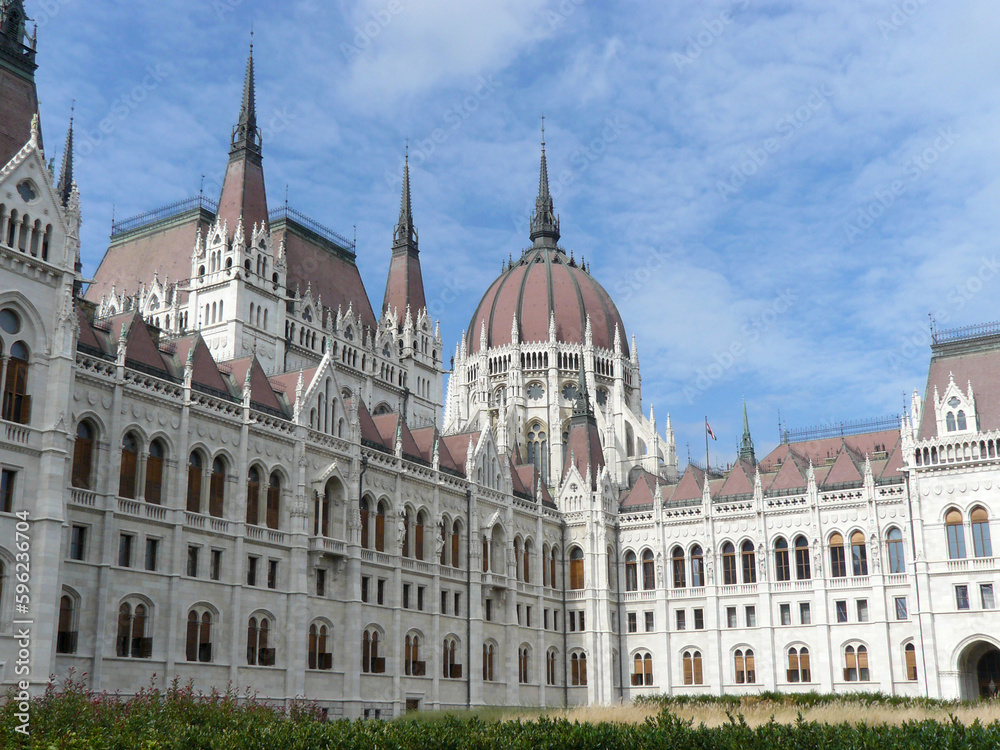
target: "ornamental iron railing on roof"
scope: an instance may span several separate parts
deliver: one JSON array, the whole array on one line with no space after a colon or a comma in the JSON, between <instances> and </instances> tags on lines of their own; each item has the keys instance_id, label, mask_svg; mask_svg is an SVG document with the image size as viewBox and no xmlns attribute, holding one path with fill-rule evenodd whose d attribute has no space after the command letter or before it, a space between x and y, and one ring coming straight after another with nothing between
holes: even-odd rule
<instances>
[{"instance_id":1,"label":"ornamental iron railing on roof","mask_svg":"<svg viewBox=\"0 0 1000 750\"><path fill-rule=\"evenodd\" d=\"M848 436L900 429L900 415L893 415L884 417L865 420L849 421L793 430L783 429L781 433L781 443L785 444Z\"/></svg>"},{"instance_id":2,"label":"ornamental iron railing on roof","mask_svg":"<svg viewBox=\"0 0 1000 750\"><path fill-rule=\"evenodd\" d=\"M112 238L116 237L196 209L203 209L215 215L218 211L218 203L203 196L198 196L173 203L155 210L136 215L119 221L113 221L111 233Z\"/></svg>"},{"instance_id":3,"label":"ornamental iron railing on roof","mask_svg":"<svg viewBox=\"0 0 1000 750\"><path fill-rule=\"evenodd\" d=\"M281 220L290 220L329 241L352 253L356 252L355 242L349 240L345 237L299 212L287 206L281 206L268 212L268 218L271 223Z\"/></svg>"},{"instance_id":4,"label":"ornamental iron railing on roof","mask_svg":"<svg viewBox=\"0 0 1000 750\"><path fill-rule=\"evenodd\" d=\"M993 322L940 331L932 328L931 335L933 344L938 344L951 343L975 339L989 336L1000 335L1000 322Z\"/></svg>"}]
</instances>

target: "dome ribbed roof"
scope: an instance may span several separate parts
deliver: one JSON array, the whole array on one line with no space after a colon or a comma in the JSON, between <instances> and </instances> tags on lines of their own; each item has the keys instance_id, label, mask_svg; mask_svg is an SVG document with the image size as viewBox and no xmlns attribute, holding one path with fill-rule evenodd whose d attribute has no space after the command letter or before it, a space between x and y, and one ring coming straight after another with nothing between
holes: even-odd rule
<instances>
[{"instance_id":1,"label":"dome ribbed roof","mask_svg":"<svg viewBox=\"0 0 1000 750\"><path fill-rule=\"evenodd\" d=\"M564 252L549 243L537 243L515 263L495 280L482 299L472 319L467 333L469 354L479 352L482 326L485 322L487 348L510 345L513 318L517 315L519 339L522 343L548 341L550 316L554 312L557 342L583 344L588 313L590 317L593 343L596 348L613 349L616 325L620 334L620 353L627 355L625 328L616 306L608 293L589 273L568 258Z\"/></svg>"}]
</instances>

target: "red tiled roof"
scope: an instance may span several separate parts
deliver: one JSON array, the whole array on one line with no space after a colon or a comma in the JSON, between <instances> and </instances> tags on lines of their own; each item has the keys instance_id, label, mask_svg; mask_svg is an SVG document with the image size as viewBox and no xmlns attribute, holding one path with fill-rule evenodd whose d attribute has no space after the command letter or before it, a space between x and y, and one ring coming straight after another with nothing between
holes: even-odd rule
<instances>
[{"instance_id":1,"label":"red tiled roof","mask_svg":"<svg viewBox=\"0 0 1000 750\"><path fill-rule=\"evenodd\" d=\"M290 406L294 406L296 397L296 392L300 373L303 380L303 387L308 388L312 382L319 367L306 368L308 369L291 371L289 372L270 376L269 381L280 391L284 393Z\"/></svg>"},{"instance_id":2,"label":"red tiled roof","mask_svg":"<svg viewBox=\"0 0 1000 750\"><path fill-rule=\"evenodd\" d=\"M382 448L388 452L392 452L394 443L386 444L383 442L382 437L363 399L359 398L358 405L358 412L360 431L362 439ZM351 402L349 400L344 408L349 407Z\"/></svg>"},{"instance_id":3,"label":"red tiled roof","mask_svg":"<svg viewBox=\"0 0 1000 750\"><path fill-rule=\"evenodd\" d=\"M373 421L381 437L381 442L392 450L395 446L397 430L400 434L403 453L413 457L422 457L421 451L407 425L400 419L400 415L396 413L389 413L374 417Z\"/></svg>"},{"instance_id":4,"label":"red tiled roof","mask_svg":"<svg viewBox=\"0 0 1000 750\"><path fill-rule=\"evenodd\" d=\"M383 313L390 309L395 309L402 323L408 305L414 318L426 305L421 269L417 252L415 251L394 252L391 259L382 309Z\"/></svg>"},{"instance_id":5,"label":"red tiled roof","mask_svg":"<svg viewBox=\"0 0 1000 750\"><path fill-rule=\"evenodd\" d=\"M863 476L850 453L845 446L830 469L829 472L823 482L823 486L835 485L853 483L859 483L863 481Z\"/></svg>"},{"instance_id":6,"label":"red tiled roof","mask_svg":"<svg viewBox=\"0 0 1000 750\"><path fill-rule=\"evenodd\" d=\"M655 503L655 477L646 472L642 472L632 487L627 493L620 505L625 508L651 505Z\"/></svg>"},{"instance_id":7,"label":"red tiled roof","mask_svg":"<svg viewBox=\"0 0 1000 750\"><path fill-rule=\"evenodd\" d=\"M973 389L980 431L992 431L1000 429L1000 378L996 377L1000 369L1000 344L987 341L979 351L961 347L940 347L935 351L930 364L924 400L923 413L918 435L921 440L937 436L937 424L933 399L936 386L939 396L943 398L953 375L955 383L962 392L966 394L970 381Z\"/></svg>"},{"instance_id":8,"label":"red tiled roof","mask_svg":"<svg viewBox=\"0 0 1000 750\"><path fill-rule=\"evenodd\" d=\"M597 478L605 464L599 433L595 422L591 419L579 422L574 418L569 429L569 433L564 456L563 478L574 463L581 476L586 478L589 467L591 484L596 487Z\"/></svg>"},{"instance_id":9,"label":"red tiled roof","mask_svg":"<svg viewBox=\"0 0 1000 750\"><path fill-rule=\"evenodd\" d=\"M705 478L705 472L695 466L689 465L680 480L670 497L670 502L681 501L688 501L702 498Z\"/></svg>"},{"instance_id":10,"label":"red tiled roof","mask_svg":"<svg viewBox=\"0 0 1000 750\"><path fill-rule=\"evenodd\" d=\"M218 217L221 221L226 223L228 232L231 236L235 233L239 219L243 217L245 234L249 238L255 225L267 224L267 207L265 185L262 165L254 158L244 153L241 158L231 159L228 163L219 202Z\"/></svg>"},{"instance_id":11,"label":"red tiled roof","mask_svg":"<svg viewBox=\"0 0 1000 750\"><path fill-rule=\"evenodd\" d=\"M748 494L752 494L754 490L754 486L748 475L747 470L749 467L739 460L733 468L729 475L726 479L718 495L720 497Z\"/></svg>"},{"instance_id":12,"label":"red tiled roof","mask_svg":"<svg viewBox=\"0 0 1000 750\"><path fill-rule=\"evenodd\" d=\"M238 359L227 363L231 368L231 373L234 383L241 392L248 369L251 370L250 383L250 394L251 402L267 408L281 412L285 410L274 391L268 378L255 355L251 357Z\"/></svg>"},{"instance_id":13,"label":"red tiled roof","mask_svg":"<svg viewBox=\"0 0 1000 750\"><path fill-rule=\"evenodd\" d=\"M177 347L175 355L182 369L185 365L191 348L194 347L194 355L192 379L193 384L201 385L219 391L231 393L232 389L230 383L224 378L219 369L200 333L195 333L172 341Z\"/></svg>"},{"instance_id":14,"label":"red tiled roof","mask_svg":"<svg viewBox=\"0 0 1000 750\"><path fill-rule=\"evenodd\" d=\"M626 353L625 330L621 317L611 297L590 274L578 267L569 265L569 260L564 253L545 248L534 248L523 255L521 260L500 276L488 289L472 318L467 332L471 354L479 351L481 326L485 323L488 347L504 346L511 342L511 329L514 315L518 318L520 340L532 342L548 340L550 313L555 314L557 340L566 343L583 343L587 314L591 319L593 342L596 347L609 349L613 346L616 325L620 331L622 353Z\"/></svg>"},{"instance_id":15,"label":"red tiled roof","mask_svg":"<svg viewBox=\"0 0 1000 750\"><path fill-rule=\"evenodd\" d=\"M481 432L477 431L476 432L462 433L443 437L442 441L453 458L460 471L464 474L469 452L474 449L480 437Z\"/></svg>"},{"instance_id":16,"label":"red tiled roof","mask_svg":"<svg viewBox=\"0 0 1000 750\"><path fill-rule=\"evenodd\" d=\"M804 461L811 461L817 467L834 458L839 454L841 447L845 445L857 455L863 458L888 449L895 445L900 439L900 430L890 430L846 436L839 436L817 440L779 445L760 462L763 471L773 471L787 456L792 449Z\"/></svg>"},{"instance_id":17,"label":"red tiled roof","mask_svg":"<svg viewBox=\"0 0 1000 750\"><path fill-rule=\"evenodd\" d=\"M794 452L790 451L768 487L765 491L770 492L804 489L809 485L806 474L799 465L799 461Z\"/></svg>"}]
</instances>

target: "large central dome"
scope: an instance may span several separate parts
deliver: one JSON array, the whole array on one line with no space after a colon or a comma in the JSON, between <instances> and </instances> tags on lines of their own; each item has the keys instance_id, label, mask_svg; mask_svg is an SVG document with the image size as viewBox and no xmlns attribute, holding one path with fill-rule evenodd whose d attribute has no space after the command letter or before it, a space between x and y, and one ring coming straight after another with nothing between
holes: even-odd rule
<instances>
[{"instance_id":1,"label":"large central dome","mask_svg":"<svg viewBox=\"0 0 1000 750\"><path fill-rule=\"evenodd\" d=\"M490 286L476 310L467 333L470 354L479 352L482 327L485 323L487 348L510 345L512 324L515 314L518 322L518 335L521 342L540 342L549 340L549 319L554 312L557 342L583 344L588 314L591 322L592 338L595 347L611 349L614 344L616 325L620 334L619 353L627 355L625 331L620 314L609 294L589 273L567 257L563 250L545 244L528 250Z\"/></svg>"},{"instance_id":2,"label":"large central dome","mask_svg":"<svg viewBox=\"0 0 1000 750\"><path fill-rule=\"evenodd\" d=\"M549 188L543 131L538 197L532 218L530 238L534 244L492 284L477 307L467 333L469 353L476 353L482 348L481 335L485 325L486 348L510 345L512 324L516 315L519 341L527 343L548 341L550 320L554 314L557 342L584 345L587 320L589 314L594 347L610 349L614 346L616 326L620 334L618 354L627 354L625 330L619 313L610 296L596 280L558 247L560 229Z\"/></svg>"}]
</instances>

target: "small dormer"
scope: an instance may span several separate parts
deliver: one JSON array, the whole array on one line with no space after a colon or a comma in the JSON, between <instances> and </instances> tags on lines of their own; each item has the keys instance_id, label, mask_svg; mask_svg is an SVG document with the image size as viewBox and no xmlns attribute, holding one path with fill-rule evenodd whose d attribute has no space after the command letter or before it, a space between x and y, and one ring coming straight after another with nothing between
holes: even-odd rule
<instances>
[{"instance_id":1,"label":"small dormer","mask_svg":"<svg viewBox=\"0 0 1000 750\"><path fill-rule=\"evenodd\" d=\"M976 434L979 430L978 421L973 390L970 382L964 394L956 384L952 373L949 384L941 397L936 387L934 395L938 433L938 437L945 437L952 434Z\"/></svg>"}]
</instances>

